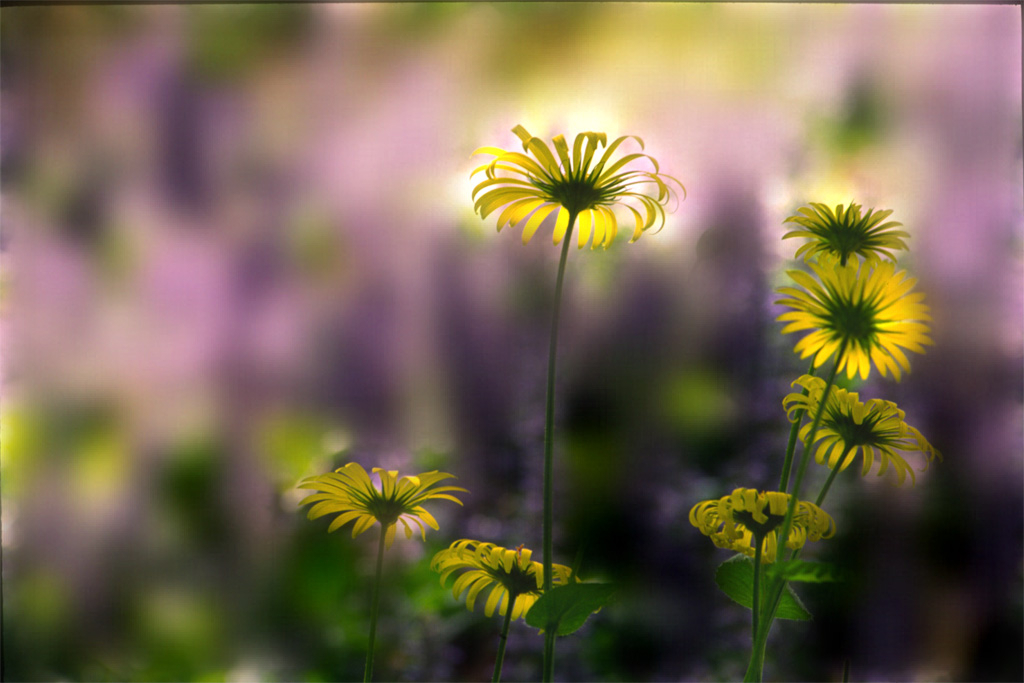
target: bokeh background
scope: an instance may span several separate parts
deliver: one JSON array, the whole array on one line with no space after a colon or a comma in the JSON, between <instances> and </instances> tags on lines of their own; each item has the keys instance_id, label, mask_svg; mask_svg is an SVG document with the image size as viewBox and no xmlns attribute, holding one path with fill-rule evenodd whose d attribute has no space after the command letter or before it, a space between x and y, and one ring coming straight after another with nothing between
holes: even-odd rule
<instances>
[{"instance_id":1,"label":"bokeh background","mask_svg":"<svg viewBox=\"0 0 1024 683\"><path fill-rule=\"evenodd\" d=\"M620 585L618 599L558 646L557 677L566 680L710 680L740 678L748 655L749 615L714 588L713 568L728 557L687 523L690 506L739 486L776 487L787 431L780 400L804 366L774 321L773 288L783 283L796 243L781 241L783 219L809 200L891 208L913 236L902 260L934 309L934 345L900 384L877 377L854 385L863 395L895 400L945 457L901 490L886 477L843 475L826 504L840 531L812 554L850 569L851 581L800 588L814 622L777 622L765 669L771 679L838 680L848 659L852 680L1022 680L1022 661L1022 303L1021 8L935 5L423 3L406 4L5 7L0 25L2 417L3 674L9 680L352 680L362 676L374 538L325 533L327 520L305 520L296 481L351 461L415 472L438 468L459 475L466 506L433 505L442 527L424 542L399 540L387 557L376 673L381 680L477 680L489 677L500 623L454 601L427 566L433 553L463 536L539 549L545 355L557 252L542 229L529 245L473 215L468 174L478 145L516 146L516 123L543 137L586 130L635 135L689 193L659 234L570 254L560 350L556 560ZM520 622L513 626L504 678L529 681L538 673L542 638ZM811 492L825 471L811 468Z\"/></svg>"}]
</instances>

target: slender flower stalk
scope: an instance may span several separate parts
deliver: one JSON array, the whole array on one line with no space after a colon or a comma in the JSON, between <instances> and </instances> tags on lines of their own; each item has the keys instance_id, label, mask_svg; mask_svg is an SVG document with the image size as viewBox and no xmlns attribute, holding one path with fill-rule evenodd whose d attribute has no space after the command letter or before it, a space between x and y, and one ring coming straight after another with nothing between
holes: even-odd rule
<instances>
[{"instance_id":1,"label":"slender flower stalk","mask_svg":"<svg viewBox=\"0 0 1024 683\"><path fill-rule=\"evenodd\" d=\"M803 449L793 488L793 501L800 495L801 487L808 463L811 450L811 445L815 440L824 413L825 403L834 383L836 375L840 365L840 359L845 349L845 343L839 347L839 353L823 386L822 395L824 399L817 406L807 432L807 436L803 443ZM782 526L782 534L787 531L792 520L796 505L791 501Z\"/></svg>"},{"instance_id":2,"label":"slender flower stalk","mask_svg":"<svg viewBox=\"0 0 1024 683\"><path fill-rule=\"evenodd\" d=\"M780 478L779 490L785 493L788 489L793 457L800 427L807 411L797 410L792 413L790 418L792 423L785 453L782 471ZM813 360L808 370L808 375L813 377L814 367Z\"/></svg>"},{"instance_id":3,"label":"slender flower stalk","mask_svg":"<svg viewBox=\"0 0 1024 683\"><path fill-rule=\"evenodd\" d=\"M368 473L357 463L349 463L334 472L306 478L297 487L319 491L301 500L299 505L313 504L308 513L308 518L313 519L332 514L338 514L327 529L332 532L354 521L353 538L365 532L375 524L380 524L380 532L371 602L371 613L368 644L364 674L364 683L372 679L374 651L379 605L384 551L393 543L397 526L402 523L407 538L412 538L414 524L425 541L425 525L438 530L437 520L420 504L432 499L444 499L463 505L452 493L467 491L460 487L435 485L453 475L437 471L399 477L397 472L374 467L372 471L380 481L377 487Z\"/></svg>"},{"instance_id":4,"label":"slender flower stalk","mask_svg":"<svg viewBox=\"0 0 1024 683\"><path fill-rule=\"evenodd\" d=\"M770 587L768 605L765 615L760 621L744 681L761 681L763 674L763 665L764 649L786 584L785 580L776 579ZM793 494L782 524L780 535L784 536L788 533L796 511L796 504L810 455L811 445L814 441L824 412L824 400L818 405L811 423L808 436L805 442L793 489ZM839 347L835 360L824 384L822 395L826 400L834 382L846 345L844 341ZM795 548L788 559L793 559L800 549Z\"/></svg>"},{"instance_id":5,"label":"slender flower stalk","mask_svg":"<svg viewBox=\"0 0 1024 683\"><path fill-rule=\"evenodd\" d=\"M763 678L763 670L766 642L766 638L761 638L762 634L766 635L767 631L762 626L755 636L748 667L743 679L744 683L760 683ZM770 614L768 619L772 618Z\"/></svg>"},{"instance_id":6,"label":"slender flower stalk","mask_svg":"<svg viewBox=\"0 0 1024 683\"><path fill-rule=\"evenodd\" d=\"M382 570L386 536L385 529L381 526L379 538L375 572L371 603L371 617L366 659L364 669L364 683L369 683L372 679L377 621L379 609L380 589L382 578Z\"/></svg>"},{"instance_id":7,"label":"slender flower stalk","mask_svg":"<svg viewBox=\"0 0 1024 683\"><path fill-rule=\"evenodd\" d=\"M765 533L756 531L753 534L753 542L755 551L752 592L752 629L751 633L752 645L756 642L758 627L760 607L760 599L761 569L764 539Z\"/></svg>"},{"instance_id":8,"label":"slender flower stalk","mask_svg":"<svg viewBox=\"0 0 1024 683\"><path fill-rule=\"evenodd\" d=\"M803 392L788 395L782 403L796 426L799 422L798 414L813 412L816 418L812 424L805 424L800 434L804 442L801 472L805 469L814 443L819 444L814 457L819 463L826 464L831 470L815 501L815 505L822 505L839 472L847 468L859 454L863 458L862 476L868 473L876 458L879 462L878 475L884 474L890 464L897 473L897 485L902 485L908 473L914 481L914 472L898 452L920 451L926 455L926 466L934 459L941 459L941 454L913 427L904 421L905 414L893 402L874 399L862 404L857 394L831 385L838 365L838 359L828 382L807 374L792 383L803 388ZM785 580L778 579L769 590L770 596L760 622L760 630L754 645L746 680L760 680L765 644L785 587ZM789 560L796 559L799 549L790 554ZM800 474L794 491L799 490Z\"/></svg>"},{"instance_id":9,"label":"slender flower stalk","mask_svg":"<svg viewBox=\"0 0 1024 683\"><path fill-rule=\"evenodd\" d=\"M569 246L576 216L571 213L565 241L561 251L556 281L549 347L548 365L546 383L546 395L543 464L543 563L544 591L551 590L553 558L553 461L555 389L557 346L561 302L565 270ZM553 667L555 640L556 636L554 628L547 628L545 632L545 638L542 679L547 683L553 679Z\"/></svg>"},{"instance_id":10,"label":"slender flower stalk","mask_svg":"<svg viewBox=\"0 0 1024 683\"><path fill-rule=\"evenodd\" d=\"M554 406L558 326L566 261L573 230L578 227L578 245L581 249L589 240L592 249L600 245L607 249L616 237L619 221L614 209L623 207L635 221L631 241L635 241L646 231L664 224L665 206L676 194L676 188L685 195L685 188L675 178L661 172L657 160L642 152L629 153L613 161L613 155L625 141L634 140L643 151L644 142L638 136L622 136L609 143L605 133L587 132L577 135L571 150L563 135L552 137L554 149L520 125L512 130L522 142L523 153L492 147L481 147L473 154L490 154L494 159L475 168L470 177L483 173L484 177L473 190L474 208L483 218L502 207L496 224L499 231L506 226L523 226L522 240L525 245L549 217L554 216L553 241L556 245L563 241L556 282L547 374L544 443L543 537L544 589L550 590L553 571L553 490ZM552 681L556 629L548 627L545 631L543 681ZM633 163L645 163L649 168L633 168Z\"/></svg>"},{"instance_id":11,"label":"slender flower stalk","mask_svg":"<svg viewBox=\"0 0 1024 683\"><path fill-rule=\"evenodd\" d=\"M513 610L506 610L504 618L501 632L499 636L499 647L496 657L494 670L492 676L492 683L498 683L500 682L509 629L512 620ZM509 597L509 602L514 602L518 596L510 592Z\"/></svg>"},{"instance_id":12,"label":"slender flower stalk","mask_svg":"<svg viewBox=\"0 0 1024 683\"><path fill-rule=\"evenodd\" d=\"M841 467L834 467L830 472L828 477L822 487L816 499L815 504L820 506L823 502L836 478L837 474L841 471ZM852 446L846 446L840 459L844 458L853 448Z\"/></svg>"},{"instance_id":13,"label":"slender flower stalk","mask_svg":"<svg viewBox=\"0 0 1024 683\"><path fill-rule=\"evenodd\" d=\"M751 643L751 659L758 658L758 666L763 668L763 661L764 647L758 648L758 635L762 617L761 612L762 595L760 590L761 582L762 548L764 533L754 533L755 550L752 593L752 620Z\"/></svg>"}]
</instances>

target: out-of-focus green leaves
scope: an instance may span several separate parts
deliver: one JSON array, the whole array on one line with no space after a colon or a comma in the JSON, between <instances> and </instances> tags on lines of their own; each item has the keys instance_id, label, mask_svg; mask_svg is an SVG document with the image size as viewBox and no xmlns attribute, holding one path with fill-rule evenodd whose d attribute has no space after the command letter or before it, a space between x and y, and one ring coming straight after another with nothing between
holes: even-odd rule
<instances>
[{"instance_id":1,"label":"out-of-focus green leaves","mask_svg":"<svg viewBox=\"0 0 1024 683\"><path fill-rule=\"evenodd\" d=\"M848 93L839 117L833 121L830 128L831 138L838 151L848 153L855 153L866 147L883 141L890 125L888 113L890 106L885 100L878 79L863 77L855 83Z\"/></svg>"},{"instance_id":2,"label":"out-of-focus green leaves","mask_svg":"<svg viewBox=\"0 0 1024 683\"><path fill-rule=\"evenodd\" d=\"M321 281L342 270L344 254L341 235L328 216L305 207L292 216L284 233L287 255L296 268L306 277L312 280Z\"/></svg>"},{"instance_id":3,"label":"out-of-focus green leaves","mask_svg":"<svg viewBox=\"0 0 1024 683\"><path fill-rule=\"evenodd\" d=\"M230 532L226 520L219 510L220 488L223 477L224 448L211 438L196 438L184 442L173 449L161 476L159 485L160 499L166 519L176 529L176 538L188 545L196 545L202 547L219 547Z\"/></svg>"},{"instance_id":4,"label":"out-of-focus green leaves","mask_svg":"<svg viewBox=\"0 0 1024 683\"><path fill-rule=\"evenodd\" d=\"M735 417L736 408L730 389L725 379L709 370L697 369L674 376L666 385L663 404L666 417L682 431L695 436L712 434L724 428Z\"/></svg>"},{"instance_id":5,"label":"out-of-focus green leaves","mask_svg":"<svg viewBox=\"0 0 1024 683\"><path fill-rule=\"evenodd\" d=\"M348 447L348 434L334 426L326 420L315 415L299 411L278 413L268 418L262 425L260 443L280 488L291 489L301 478L330 469L326 458Z\"/></svg>"},{"instance_id":6,"label":"out-of-focus green leaves","mask_svg":"<svg viewBox=\"0 0 1024 683\"><path fill-rule=\"evenodd\" d=\"M226 639L224 629L223 608L218 597L194 586L167 586L148 591L140 596L134 611L134 634L142 651L146 653L145 668L134 675L140 680L187 680L199 672L219 668L226 654Z\"/></svg>"},{"instance_id":7,"label":"out-of-focus green leaves","mask_svg":"<svg viewBox=\"0 0 1024 683\"><path fill-rule=\"evenodd\" d=\"M29 477L38 464L33 462L32 454L39 453L45 436L38 416L8 398L0 410L0 468L0 492L6 497L16 494L24 485L25 478Z\"/></svg>"},{"instance_id":8,"label":"out-of-focus green leaves","mask_svg":"<svg viewBox=\"0 0 1024 683\"><path fill-rule=\"evenodd\" d=\"M189 7L189 28L186 33L189 40L189 60L195 75L208 80L219 81L239 78L260 65L262 60L282 48L295 44L310 24L310 10L309 5L283 3L247 5L198 5Z\"/></svg>"},{"instance_id":9,"label":"out-of-focus green leaves","mask_svg":"<svg viewBox=\"0 0 1024 683\"><path fill-rule=\"evenodd\" d=\"M14 589L12 597L16 604L7 607L16 607L25 618L21 625L22 629L39 637L57 634L65 628L71 606L69 602L70 587L64 577L50 570L41 570L20 578L18 582L9 586Z\"/></svg>"}]
</instances>

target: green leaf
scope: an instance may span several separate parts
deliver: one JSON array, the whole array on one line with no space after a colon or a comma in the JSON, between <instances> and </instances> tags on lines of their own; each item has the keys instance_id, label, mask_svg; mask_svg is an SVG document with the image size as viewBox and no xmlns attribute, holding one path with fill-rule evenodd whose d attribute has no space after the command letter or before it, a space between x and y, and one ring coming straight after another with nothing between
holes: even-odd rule
<instances>
[{"instance_id":1,"label":"green leaf","mask_svg":"<svg viewBox=\"0 0 1024 683\"><path fill-rule=\"evenodd\" d=\"M589 616L606 605L615 591L615 586L607 583L574 583L555 587L540 597L527 613L525 622L532 627L544 630L554 625L556 634L561 636L568 635L581 628Z\"/></svg>"},{"instance_id":2,"label":"green leaf","mask_svg":"<svg viewBox=\"0 0 1024 683\"><path fill-rule=\"evenodd\" d=\"M844 572L840 568L828 563L794 560L787 562L783 562L770 567L769 573L772 578L777 578L789 581L815 583L844 581L846 577Z\"/></svg>"},{"instance_id":3,"label":"green leaf","mask_svg":"<svg viewBox=\"0 0 1024 683\"><path fill-rule=\"evenodd\" d=\"M714 576L717 584L732 600L751 610L753 602L752 588L754 567L752 560L742 555L736 555L719 566ZM812 618L794 591L787 585L784 589L776 616L777 618L795 620L808 620ZM766 596L768 583L766 572L762 572L761 581L761 595Z\"/></svg>"}]
</instances>

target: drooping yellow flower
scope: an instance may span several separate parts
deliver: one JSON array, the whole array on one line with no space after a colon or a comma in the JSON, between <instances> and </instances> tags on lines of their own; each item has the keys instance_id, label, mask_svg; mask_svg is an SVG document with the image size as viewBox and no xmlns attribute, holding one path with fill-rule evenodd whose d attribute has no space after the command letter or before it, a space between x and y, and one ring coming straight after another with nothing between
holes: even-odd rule
<instances>
[{"instance_id":1,"label":"drooping yellow flower","mask_svg":"<svg viewBox=\"0 0 1024 683\"><path fill-rule=\"evenodd\" d=\"M484 612L489 618L497 610L500 615L505 615L509 606L509 595L515 595L511 618L516 619L524 616L543 593L543 567L541 563L531 560L532 551L521 546L515 549L508 549L489 543L464 539L455 542L447 549L437 553L432 560L431 569L441 574L441 585L445 586L449 577L456 572L464 570L454 582L452 593L457 601L465 592L467 608L472 612L477 597L486 587L492 587L485 604ZM571 569L564 565L552 564L552 585L565 585L573 578Z\"/></svg>"},{"instance_id":2,"label":"drooping yellow flower","mask_svg":"<svg viewBox=\"0 0 1024 683\"><path fill-rule=\"evenodd\" d=\"M328 533L354 521L353 538L379 523L385 528L385 543L388 548L393 542L398 522L402 524L408 539L414 534L412 524L417 525L425 541L425 524L436 530L439 528L435 518L420 505L430 499L446 499L462 505L461 501L451 493L467 491L463 488L452 486L434 486L438 482L454 475L436 471L399 477L397 471L389 471L376 467L371 470L379 478L380 486L376 487L370 476L360 464L349 463L332 473L310 477L299 483L298 487L320 491L303 499L299 505L315 503L309 510L308 519L314 519L329 514L340 513L329 526Z\"/></svg>"},{"instance_id":3,"label":"drooping yellow flower","mask_svg":"<svg viewBox=\"0 0 1024 683\"><path fill-rule=\"evenodd\" d=\"M802 227L786 233L782 238L805 237L811 239L799 248L794 256L808 260L822 254L834 255L844 265L854 253L868 261L876 261L883 257L895 262L892 250L907 249L904 239L910 236L906 231L894 229L903 225L897 221L883 222L893 211L887 210L876 212L872 208L862 217L860 205L852 203L845 209L842 204L836 205L834 212L828 205L812 202L809 206L801 207L796 215L790 216L783 221L796 223Z\"/></svg>"},{"instance_id":4,"label":"drooping yellow flower","mask_svg":"<svg viewBox=\"0 0 1024 683\"><path fill-rule=\"evenodd\" d=\"M753 544L755 533L763 536L761 561L772 563L777 554L777 529L784 521L791 496L785 493L772 491L762 492L749 488L737 488L729 496L700 502L691 509L689 517L690 523L711 539L717 547L734 550L750 557L756 556ZM785 543L786 548L795 549L803 547L808 540L815 541L833 536L835 529L834 520L818 506L806 501L797 501L789 533Z\"/></svg>"},{"instance_id":5,"label":"drooping yellow flower","mask_svg":"<svg viewBox=\"0 0 1024 683\"><path fill-rule=\"evenodd\" d=\"M643 149L644 143L638 136L622 136L608 145L606 133L587 132L577 135L571 151L563 135L553 137L555 152L542 140L519 125L512 130L522 141L525 154L490 146L477 149L473 154L491 154L494 159L474 169L471 176L484 172L485 178L473 189L474 207L483 219L500 207L505 207L499 216L497 226L499 231L506 225L524 225L522 239L525 245L548 216L556 214L553 240L556 245L562 240L573 217L579 221L578 244L581 249L593 234L592 249L599 244L607 249L615 237L619 223L612 207L624 206L636 221L631 242L658 222L659 229L665 218L664 206L673 194L672 183L685 193L685 189L675 178L660 172L656 159L641 152L627 154L612 163L612 155L624 141L631 138ZM654 170L629 169L630 163L647 160ZM604 152L598 156L597 151L606 145Z\"/></svg>"},{"instance_id":6,"label":"drooping yellow flower","mask_svg":"<svg viewBox=\"0 0 1024 683\"><path fill-rule=\"evenodd\" d=\"M862 476L866 475L877 457L879 463L878 476L883 475L891 463L898 476L898 484L902 485L908 473L914 482L914 471L898 452L920 451L925 454L929 463L936 458L941 459L941 455L923 436L920 431L905 422L905 414L894 402L872 398L863 404L859 399L859 394L834 386L830 392L815 439L818 444L815 460L833 469L838 465L844 471L859 455L863 458ZM826 387L823 379L805 374L792 384L804 388L808 393L791 393L784 398L783 405L792 422L800 410L806 415L815 415ZM812 425L809 420L800 430L800 439L807 440ZM846 457L839 463L845 451Z\"/></svg>"},{"instance_id":7,"label":"drooping yellow flower","mask_svg":"<svg viewBox=\"0 0 1024 683\"><path fill-rule=\"evenodd\" d=\"M849 378L858 373L867 380L872 363L885 377L891 371L897 381L911 368L903 349L924 354L924 345L931 345L928 308L923 302L924 294L911 292L917 281L904 271L896 271L893 263L885 262L841 265L831 256L822 255L817 261L808 264L817 278L803 271L791 270L787 273L800 287L781 287L777 291L786 297L775 302L795 310L779 315L777 321L790 323L782 329L782 334L810 330L793 348L803 358L814 356L813 363L816 368L844 348L837 370L846 369Z\"/></svg>"}]
</instances>

